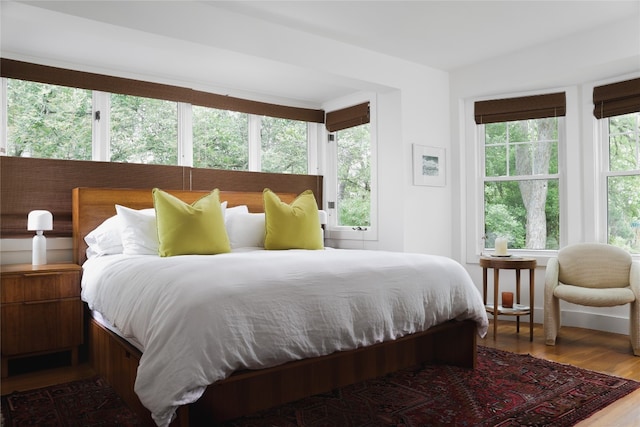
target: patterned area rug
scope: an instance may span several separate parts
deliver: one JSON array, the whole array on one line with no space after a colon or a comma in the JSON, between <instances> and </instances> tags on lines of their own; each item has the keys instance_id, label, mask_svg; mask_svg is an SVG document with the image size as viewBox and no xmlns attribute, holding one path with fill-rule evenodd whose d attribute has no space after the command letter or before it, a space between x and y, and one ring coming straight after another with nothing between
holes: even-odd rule
<instances>
[{"instance_id":1,"label":"patterned area rug","mask_svg":"<svg viewBox=\"0 0 640 427\"><path fill-rule=\"evenodd\" d=\"M124 403L111 387L100 377L72 382L25 392L17 392L2 397L1 401L2 405L3 427L50 426L75 426L79 427L110 426L141 426L138 418Z\"/></svg>"},{"instance_id":2,"label":"patterned area rug","mask_svg":"<svg viewBox=\"0 0 640 427\"><path fill-rule=\"evenodd\" d=\"M333 426L345 427L384 426L421 427L430 426L571 426L640 387L640 382L610 376L532 357L478 346L478 368L474 370L438 365L408 369L377 379L367 381L328 393L311 397L248 417L226 423L225 427L238 426L318 427ZM94 378L1 397L5 426L138 426L140 422L102 379Z\"/></svg>"},{"instance_id":3,"label":"patterned area rug","mask_svg":"<svg viewBox=\"0 0 640 427\"><path fill-rule=\"evenodd\" d=\"M472 370L448 366L429 366L404 370L379 379L371 380L328 393L308 398L245 418L226 423L226 427L275 426L283 427L300 426L310 427L323 426L400 426L404 427L435 426L571 426L640 387L639 382L610 376L532 357L478 346L478 369Z\"/></svg>"}]
</instances>

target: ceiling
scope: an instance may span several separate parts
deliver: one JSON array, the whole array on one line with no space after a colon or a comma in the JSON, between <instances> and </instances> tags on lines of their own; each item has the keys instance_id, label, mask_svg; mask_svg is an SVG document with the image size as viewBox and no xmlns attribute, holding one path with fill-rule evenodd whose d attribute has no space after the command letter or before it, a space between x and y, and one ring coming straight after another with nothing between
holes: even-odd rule
<instances>
[{"instance_id":1,"label":"ceiling","mask_svg":"<svg viewBox=\"0 0 640 427\"><path fill-rule=\"evenodd\" d=\"M154 76L164 82L188 82L198 88L240 96L259 94L269 100L280 98L291 105L312 106L362 90L377 90L370 81L357 80L318 66L331 49L345 45L343 51L353 55L381 54L441 70L450 71L619 21L637 18L640 36L640 0L568 1L399 1L303 1L208 1L204 0L124 1L87 0L79 1L30 0L0 1L2 12L2 51L10 57L49 61L53 64L80 64L88 70L113 70L114 74ZM308 45L318 47L317 52L309 52Z\"/></svg>"},{"instance_id":2,"label":"ceiling","mask_svg":"<svg viewBox=\"0 0 640 427\"><path fill-rule=\"evenodd\" d=\"M513 52L633 16L638 16L640 36L640 1L505 1L396 1L216 1L204 3L277 24L439 69L450 70Z\"/></svg>"}]
</instances>

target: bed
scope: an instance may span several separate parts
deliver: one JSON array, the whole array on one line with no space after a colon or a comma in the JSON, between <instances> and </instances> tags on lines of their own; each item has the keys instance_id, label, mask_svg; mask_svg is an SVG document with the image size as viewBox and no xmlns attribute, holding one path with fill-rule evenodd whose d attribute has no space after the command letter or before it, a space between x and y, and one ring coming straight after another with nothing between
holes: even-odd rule
<instances>
[{"instance_id":1,"label":"bed","mask_svg":"<svg viewBox=\"0 0 640 427\"><path fill-rule=\"evenodd\" d=\"M87 258L86 236L115 214L115 204L138 210L154 207L150 190L78 188L73 190L73 235L75 261L83 265L83 297L91 311L89 330L91 364L150 425L210 425L420 363L447 363L473 368L476 362L476 337L486 334L487 318L481 296L462 266L447 258L424 255L335 249L274 251L240 246L225 254L166 257L120 254ZM227 210L243 205L252 213L263 212L263 193L254 192L220 192L220 200L226 202ZM191 203L209 192L197 191L168 191L183 202ZM297 194L278 193L284 203L296 200ZM424 300L436 303L424 306Z\"/></svg>"}]
</instances>

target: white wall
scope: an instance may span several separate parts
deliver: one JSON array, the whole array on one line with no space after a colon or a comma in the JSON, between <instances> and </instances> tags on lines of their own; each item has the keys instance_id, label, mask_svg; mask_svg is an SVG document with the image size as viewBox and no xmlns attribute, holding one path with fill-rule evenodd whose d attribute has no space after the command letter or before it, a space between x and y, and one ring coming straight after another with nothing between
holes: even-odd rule
<instances>
[{"instance_id":1,"label":"white wall","mask_svg":"<svg viewBox=\"0 0 640 427\"><path fill-rule=\"evenodd\" d=\"M0 239L0 264L8 264L31 263L32 259L32 239L28 238L26 239ZM72 248L73 243L71 238L46 238L47 256L47 263L65 263L72 262L73 257Z\"/></svg>"},{"instance_id":2,"label":"white wall","mask_svg":"<svg viewBox=\"0 0 640 427\"><path fill-rule=\"evenodd\" d=\"M368 242L368 248L424 252L451 256L451 187L413 187L411 145L415 143L450 149L448 73L348 45L270 24L249 22L239 15L222 11L204 28L196 28L200 18L186 22L191 25L187 37L182 39L170 38L154 33L153 22L176 22L175 11L168 2L158 2L154 7L154 21L145 15L138 18L145 23L145 32L129 27L138 14L144 13L142 2L131 2L128 16L119 16L123 27L100 22L100 17L78 17L24 4L2 2L1 44L3 57L87 71L197 88L261 101L320 108L306 99L295 99L296 88L315 83L333 95L372 91L377 93L378 116L377 129L378 139L379 229L377 242ZM281 97L273 92L275 78L279 83L291 81ZM254 71L255 79L239 82L236 77L249 69ZM235 29L234 36L218 33L225 29ZM256 89L256 81L260 81L266 89L262 92ZM14 246L12 242L4 242L3 251ZM202 7L196 2L189 2L190 7ZM5 253L2 260L16 258Z\"/></svg>"},{"instance_id":3,"label":"white wall","mask_svg":"<svg viewBox=\"0 0 640 427\"><path fill-rule=\"evenodd\" d=\"M469 242L480 235L474 227L473 189L475 161L474 146L473 102L478 99L497 98L558 91L567 91L567 144L564 149L567 161L562 171L569 199L564 217L563 244L597 240L599 233L596 207L597 157L593 152L596 146L591 96L593 86L640 75L640 16L630 16L628 19L544 45L537 46L503 57L451 72L451 124L453 168L453 256L465 265L477 285L482 284L482 271L477 262L477 255L468 252ZM598 309L567 304L561 303L563 324L628 334L628 306ZM544 257L540 257L536 274L535 311L536 321L541 323L543 318ZM515 281L513 272L506 271L501 273L501 289L508 284L512 286Z\"/></svg>"}]
</instances>

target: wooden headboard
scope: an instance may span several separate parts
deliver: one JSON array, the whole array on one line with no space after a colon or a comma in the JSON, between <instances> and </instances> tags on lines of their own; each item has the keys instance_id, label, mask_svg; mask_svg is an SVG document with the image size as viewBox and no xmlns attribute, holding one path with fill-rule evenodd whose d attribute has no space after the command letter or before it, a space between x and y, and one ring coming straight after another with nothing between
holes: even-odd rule
<instances>
[{"instance_id":1,"label":"wooden headboard","mask_svg":"<svg viewBox=\"0 0 640 427\"><path fill-rule=\"evenodd\" d=\"M81 265L86 259L86 252L87 246L83 237L108 218L116 214L115 208L116 204L136 209L153 208L152 189L82 188L74 188L72 192L73 246L73 261ZM227 207L242 205L247 205L250 212L263 212L263 193L258 192L220 191L220 201L227 201ZM188 191L184 190L164 190L188 203L192 203L210 192L201 190ZM297 193L283 193L279 192L278 195L284 203L289 203L297 197Z\"/></svg>"}]
</instances>

